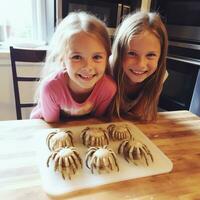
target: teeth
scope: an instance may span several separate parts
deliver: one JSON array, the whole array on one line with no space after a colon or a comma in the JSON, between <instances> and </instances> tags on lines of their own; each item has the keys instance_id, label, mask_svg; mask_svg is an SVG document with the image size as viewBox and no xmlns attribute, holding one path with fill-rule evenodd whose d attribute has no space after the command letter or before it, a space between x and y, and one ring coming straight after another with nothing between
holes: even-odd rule
<instances>
[{"instance_id":1,"label":"teeth","mask_svg":"<svg viewBox=\"0 0 200 200\"><path fill-rule=\"evenodd\" d=\"M135 71L131 69L130 70L130 71L136 74L142 75L141 74L145 73L145 71Z\"/></svg>"},{"instance_id":2,"label":"teeth","mask_svg":"<svg viewBox=\"0 0 200 200\"><path fill-rule=\"evenodd\" d=\"M139 74L143 74L145 72L139 72L133 71L134 73Z\"/></svg>"},{"instance_id":3,"label":"teeth","mask_svg":"<svg viewBox=\"0 0 200 200\"><path fill-rule=\"evenodd\" d=\"M86 79L89 79L94 77L94 75L84 75L80 74L78 75Z\"/></svg>"},{"instance_id":4,"label":"teeth","mask_svg":"<svg viewBox=\"0 0 200 200\"><path fill-rule=\"evenodd\" d=\"M81 77L87 78L91 78L93 76L83 76Z\"/></svg>"}]
</instances>

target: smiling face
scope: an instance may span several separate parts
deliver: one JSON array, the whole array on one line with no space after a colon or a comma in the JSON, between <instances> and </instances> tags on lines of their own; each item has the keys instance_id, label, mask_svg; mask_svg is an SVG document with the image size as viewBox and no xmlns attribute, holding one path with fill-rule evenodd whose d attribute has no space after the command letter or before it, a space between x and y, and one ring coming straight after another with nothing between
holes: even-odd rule
<instances>
[{"instance_id":1,"label":"smiling face","mask_svg":"<svg viewBox=\"0 0 200 200\"><path fill-rule=\"evenodd\" d=\"M159 39L151 32L149 31L145 31L132 38L129 44L129 46L126 53L125 54L123 62L123 69L130 82L134 84L136 83L140 83L142 82L156 71L161 52L161 47Z\"/></svg>"},{"instance_id":2,"label":"smiling face","mask_svg":"<svg viewBox=\"0 0 200 200\"><path fill-rule=\"evenodd\" d=\"M73 92L78 93L82 93L90 91L94 86L98 80L100 80L104 73L106 68L107 62L107 53L101 41L96 37L92 34L89 34L84 32L80 32L73 35L70 39L67 48L66 52L65 63L67 71L69 78L69 87Z\"/></svg>"}]
</instances>

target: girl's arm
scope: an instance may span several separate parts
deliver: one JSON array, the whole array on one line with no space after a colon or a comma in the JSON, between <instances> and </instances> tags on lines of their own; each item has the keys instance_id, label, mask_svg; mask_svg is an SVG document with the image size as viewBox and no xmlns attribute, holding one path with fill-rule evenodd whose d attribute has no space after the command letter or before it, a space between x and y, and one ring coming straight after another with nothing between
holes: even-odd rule
<instances>
[{"instance_id":1,"label":"girl's arm","mask_svg":"<svg viewBox=\"0 0 200 200\"><path fill-rule=\"evenodd\" d=\"M97 107L96 108L95 112L95 116L100 117L106 114L108 117L109 115L109 114L105 112L110 111L109 107L113 102L113 100L117 90L117 87L113 80L107 79L104 83L99 92L99 95L98 102L96 102Z\"/></svg>"},{"instance_id":2,"label":"girl's arm","mask_svg":"<svg viewBox=\"0 0 200 200\"><path fill-rule=\"evenodd\" d=\"M51 85L47 84L45 84L42 89L40 95L41 111L43 119L48 122L54 122L59 121L60 112L60 108L57 103L55 92L51 87Z\"/></svg>"}]
</instances>

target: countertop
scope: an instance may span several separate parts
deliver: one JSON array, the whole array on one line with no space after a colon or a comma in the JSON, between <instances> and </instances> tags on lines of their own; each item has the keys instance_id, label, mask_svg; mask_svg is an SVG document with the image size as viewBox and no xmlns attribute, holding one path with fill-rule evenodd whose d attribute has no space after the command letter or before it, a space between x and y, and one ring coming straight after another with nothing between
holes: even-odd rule
<instances>
[{"instance_id":1,"label":"countertop","mask_svg":"<svg viewBox=\"0 0 200 200\"><path fill-rule=\"evenodd\" d=\"M188 111L174 111L170 112L160 112L157 122L151 123L141 123L132 121L146 136L164 152L173 163L173 169L170 173L142 178L119 182L75 193L70 194L65 199L76 199L80 200L91 199L100 200L104 199L127 200L133 199L162 200L176 199L181 200L200 199L200 118ZM0 126L0 199L12 200L16 199L25 200L45 200L50 199L43 190L41 184L40 175L35 160L35 153L33 139L38 130L54 127L56 128L99 123L106 123L96 119L88 119L83 121L76 121L48 124L41 120L23 120L1 121Z\"/></svg>"}]
</instances>

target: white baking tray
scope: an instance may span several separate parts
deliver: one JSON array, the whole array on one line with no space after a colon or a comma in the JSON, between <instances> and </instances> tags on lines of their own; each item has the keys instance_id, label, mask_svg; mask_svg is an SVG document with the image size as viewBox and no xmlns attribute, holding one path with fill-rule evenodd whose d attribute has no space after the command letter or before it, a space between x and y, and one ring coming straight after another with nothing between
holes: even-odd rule
<instances>
[{"instance_id":1,"label":"white baking tray","mask_svg":"<svg viewBox=\"0 0 200 200\"><path fill-rule=\"evenodd\" d=\"M49 129L41 130L41 134L37 134L36 143L37 141L37 161L42 181L42 185L44 189L47 194L55 197L58 196L63 196L71 192L74 192L79 190L92 188L103 185L126 180L133 179L166 173L170 172L172 170L173 166L172 162L169 159L156 145L143 134L141 130L132 123L124 121L124 122L111 123L113 124L120 124L122 125L127 124L131 131L135 139L139 140L147 145L152 154L154 159L153 163L149 161L149 167L144 164L135 165L132 163L128 163L122 156L117 153L117 149L120 143L115 141L110 141L109 147L113 149L117 156L117 160L119 167L119 172L112 172L108 174L105 173L101 174L92 174L90 170L85 166L85 155L87 148L81 143L80 134L82 130L88 126L91 127L99 127L106 128L110 123L100 124L94 124L83 126L69 127L64 129L71 130L73 133L74 144L77 148L83 161L83 169L80 169L77 174L73 175L71 180L64 180L59 172L55 172L52 165L48 168L46 164L48 158L51 153L48 148L46 144L46 138L49 133L56 129Z\"/></svg>"}]
</instances>

